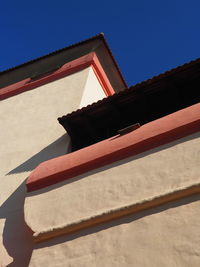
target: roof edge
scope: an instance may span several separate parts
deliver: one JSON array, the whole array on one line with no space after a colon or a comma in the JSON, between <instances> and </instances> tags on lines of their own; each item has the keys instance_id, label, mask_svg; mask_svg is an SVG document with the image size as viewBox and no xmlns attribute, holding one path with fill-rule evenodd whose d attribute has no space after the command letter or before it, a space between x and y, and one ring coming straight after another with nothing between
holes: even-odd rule
<instances>
[{"instance_id":1,"label":"roof edge","mask_svg":"<svg viewBox=\"0 0 200 267\"><path fill-rule=\"evenodd\" d=\"M199 69L200 67L200 58L198 58L196 59L191 61L180 66L173 68L172 69L155 76L149 79L145 80L141 82L131 86L123 91L116 92L115 94L106 98L104 98L86 106L82 108L80 108L75 111L73 111L58 118L59 121L61 121L76 114L92 109L99 105L102 105L109 102L111 99L116 98L124 94L128 94L141 89L144 87L148 86L164 78L170 77L169 76L185 70L197 64L199 64Z\"/></svg>"},{"instance_id":2,"label":"roof edge","mask_svg":"<svg viewBox=\"0 0 200 267\"><path fill-rule=\"evenodd\" d=\"M52 55L54 55L61 52L82 44L84 44L93 40L98 39L104 39L104 33L100 33L92 37L88 38L84 40L70 45L60 49L54 51L47 54L43 56L38 57L36 58L23 63L7 69L2 71L0 71L0 75L14 70L19 68L30 64L40 60L43 59L44 59Z\"/></svg>"},{"instance_id":3,"label":"roof edge","mask_svg":"<svg viewBox=\"0 0 200 267\"><path fill-rule=\"evenodd\" d=\"M115 92L107 77L107 76L102 67L95 52L91 52L91 53L69 62L65 64L60 68L54 71L35 80L30 78L25 79L19 82L15 83L3 88L1 88L0 93L0 100L3 100L18 94L31 90L48 83L67 76L76 72L84 69L91 66L106 96L109 96L114 94Z\"/></svg>"}]
</instances>

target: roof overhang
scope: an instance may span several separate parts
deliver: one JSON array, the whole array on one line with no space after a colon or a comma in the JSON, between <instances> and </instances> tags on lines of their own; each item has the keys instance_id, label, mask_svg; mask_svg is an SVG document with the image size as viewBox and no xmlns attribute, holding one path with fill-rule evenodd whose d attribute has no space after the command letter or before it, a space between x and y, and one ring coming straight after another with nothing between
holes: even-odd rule
<instances>
[{"instance_id":1,"label":"roof overhang","mask_svg":"<svg viewBox=\"0 0 200 267\"><path fill-rule=\"evenodd\" d=\"M115 92L123 90L127 87L126 83L114 58L110 49L105 39L103 33L96 36L81 42L62 49L54 52L50 54L15 67L7 70L0 73L0 88L2 88L18 83L32 79L33 80L38 77L47 75L60 69L68 63L94 52L96 55L110 83Z\"/></svg>"},{"instance_id":2,"label":"roof overhang","mask_svg":"<svg viewBox=\"0 0 200 267\"><path fill-rule=\"evenodd\" d=\"M29 191L33 191L68 179L115 162L126 158L132 156L136 155L154 148L168 143L194 133L200 131L200 103L186 108L154 121L148 123L131 132L124 135L119 135L105 140L63 156L58 157L44 162L37 166L26 181L27 189Z\"/></svg>"},{"instance_id":3,"label":"roof overhang","mask_svg":"<svg viewBox=\"0 0 200 267\"><path fill-rule=\"evenodd\" d=\"M84 69L88 67L92 68L106 96L112 96L115 92L103 68L102 67L100 62L95 52L91 52L91 53L69 62L63 65L62 67L44 75L41 75L34 78L28 78L16 83L10 85L1 89L0 92L0 100L2 100L15 95L35 88L41 86L45 84L64 77Z\"/></svg>"},{"instance_id":4,"label":"roof overhang","mask_svg":"<svg viewBox=\"0 0 200 267\"><path fill-rule=\"evenodd\" d=\"M198 103L200 100L200 74L199 70L200 58L194 61L155 77L149 80L145 81L119 93L106 98L88 106L66 115L58 119L60 124L63 126L70 136L72 140L72 147L73 151L108 138L117 134L122 129L130 126L136 124L142 125ZM79 129L82 129L81 133Z\"/></svg>"}]
</instances>

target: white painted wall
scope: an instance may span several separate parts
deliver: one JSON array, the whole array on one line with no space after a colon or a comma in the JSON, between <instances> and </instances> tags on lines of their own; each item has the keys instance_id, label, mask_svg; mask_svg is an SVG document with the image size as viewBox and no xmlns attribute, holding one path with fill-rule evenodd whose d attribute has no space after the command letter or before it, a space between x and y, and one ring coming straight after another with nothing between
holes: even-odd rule
<instances>
[{"instance_id":1,"label":"white painted wall","mask_svg":"<svg viewBox=\"0 0 200 267\"><path fill-rule=\"evenodd\" d=\"M1 142L0 151L0 231L2 238L0 245L0 266L4 267L13 262L10 266L17 267L63 266L63 262L68 266L134 266L178 266L182 267L199 266L199 203L195 200L178 202L164 210L153 209L152 214L147 214L140 218L133 216L130 222L123 218L119 224L112 222L109 226L97 227L68 237L64 237L35 246L32 241L32 234L25 224L24 217L24 202L26 194L25 180L33 169L41 162L64 154L70 150L70 141L61 125L57 122L57 118L81 107L87 105L104 97L103 91L92 69L88 68L69 76L5 100L0 103L0 138ZM90 173L84 179L74 178L69 182L68 186L63 186L62 190L54 188L38 198L30 196L26 202L29 213L28 221L38 229L47 227L48 220L53 225L61 223L66 220L77 220L86 215L92 216L94 210L101 211L130 201L145 198L168 189L174 189L178 186L189 184L199 179L199 139L194 135L176 143L168 145L161 149L157 149L142 155L123 161ZM42 204L49 209L49 219L45 214ZM66 218L66 208L69 212ZM59 209L64 212L56 213ZM41 220L37 221L40 216Z\"/></svg>"},{"instance_id":2,"label":"white painted wall","mask_svg":"<svg viewBox=\"0 0 200 267\"><path fill-rule=\"evenodd\" d=\"M102 99L106 97L106 96L94 72L92 67L90 67L88 77L84 90L80 105L80 109L81 108L88 105L94 103L92 102L97 102L97 101Z\"/></svg>"},{"instance_id":3,"label":"white painted wall","mask_svg":"<svg viewBox=\"0 0 200 267\"><path fill-rule=\"evenodd\" d=\"M88 104L87 97L90 103L96 101L99 89L101 90L90 67L76 73L26 92L20 94L4 100L0 104L0 138L1 142L0 151L0 217L0 233L2 233L2 241L0 244L0 266L3 267L14 261L12 266L23 267L27 267L33 247L32 239L32 235L28 230L24 222L24 200L26 193L25 181L31 171L41 162L67 153L70 149L70 140L62 126L57 122L57 118L73 111L77 110L80 106Z\"/></svg>"},{"instance_id":4,"label":"white painted wall","mask_svg":"<svg viewBox=\"0 0 200 267\"><path fill-rule=\"evenodd\" d=\"M25 202L25 213L28 222L35 231L43 231L67 224L75 224L103 213L108 213L112 209L129 205L134 202L140 202L167 192L172 192L181 187L188 186L200 182L200 133L192 135L132 157L95 170L56 185L30 193ZM159 266L170 267L199 267L200 259L200 230L199 225L200 195L193 195L173 202L116 220L86 229L70 235L64 235L36 245L31 258L30 267L41 266L45 265L62 267L64 261L64 266L89 266L106 267L117 266L130 267L135 266L140 267Z\"/></svg>"},{"instance_id":5,"label":"white painted wall","mask_svg":"<svg viewBox=\"0 0 200 267\"><path fill-rule=\"evenodd\" d=\"M39 190L28 193L25 202L25 220L34 232L45 232L51 229L55 229L70 224L75 224L82 221L103 213L108 213L113 209L128 206L133 203L137 203L166 193L175 191L180 188L200 182L200 134L195 134L182 139L141 154L136 156L129 157L128 159L122 160L71 179Z\"/></svg>"},{"instance_id":6,"label":"white painted wall","mask_svg":"<svg viewBox=\"0 0 200 267\"><path fill-rule=\"evenodd\" d=\"M199 225L199 196L192 196L192 197L164 205L160 207L129 216L106 224L81 231L81 232L58 238L43 244L38 244L33 252L30 267L46 266L59 267L86 267L162 267L199 267L200 236Z\"/></svg>"}]
</instances>

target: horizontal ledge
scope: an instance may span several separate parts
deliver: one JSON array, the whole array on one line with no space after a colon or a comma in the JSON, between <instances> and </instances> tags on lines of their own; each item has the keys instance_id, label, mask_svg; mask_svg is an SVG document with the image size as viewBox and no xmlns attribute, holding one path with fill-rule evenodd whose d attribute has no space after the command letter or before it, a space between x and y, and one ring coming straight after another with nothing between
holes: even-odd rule
<instances>
[{"instance_id":1,"label":"horizontal ledge","mask_svg":"<svg viewBox=\"0 0 200 267\"><path fill-rule=\"evenodd\" d=\"M39 78L34 80L35 79L28 78L0 89L0 100L4 100L5 99L24 92L38 87L69 75L84 69L90 66L92 66L93 69L102 87L102 88L107 96L114 94L114 91L107 77L107 76L102 67L95 52L92 52L88 54L72 61L65 64L56 70L50 73L45 75L45 74Z\"/></svg>"},{"instance_id":2,"label":"horizontal ledge","mask_svg":"<svg viewBox=\"0 0 200 267\"><path fill-rule=\"evenodd\" d=\"M116 136L79 150L69 154L46 161L37 166L35 170L30 175L26 182L27 190L30 192L59 182L82 174L126 158L132 156L136 155L154 148L168 143L194 133L200 131L200 103L183 109L164 117L146 124L131 132L121 136Z\"/></svg>"},{"instance_id":3,"label":"horizontal ledge","mask_svg":"<svg viewBox=\"0 0 200 267\"><path fill-rule=\"evenodd\" d=\"M33 237L35 242L41 242L63 235L74 233L81 230L114 220L126 216L133 214L168 203L169 202L178 200L196 194L200 194L200 183L192 184L192 185L176 189L177 190L167 192L163 194L140 201L141 202L130 203L127 205L116 208L82 219L78 221L72 222L68 224L38 232L34 233Z\"/></svg>"}]
</instances>

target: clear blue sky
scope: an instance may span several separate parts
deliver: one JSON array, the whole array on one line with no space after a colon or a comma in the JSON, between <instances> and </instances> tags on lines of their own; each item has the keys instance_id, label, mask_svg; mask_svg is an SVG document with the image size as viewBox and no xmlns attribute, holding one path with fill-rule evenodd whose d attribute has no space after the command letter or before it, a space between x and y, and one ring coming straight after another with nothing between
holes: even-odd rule
<instances>
[{"instance_id":1,"label":"clear blue sky","mask_svg":"<svg viewBox=\"0 0 200 267\"><path fill-rule=\"evenodd\" d=\"M128 84L132 85L165 71L189 61L200 57L200 0L194 0L126 0L122 1L116 0L85 1L61 0L36 0L32 1L16 0L1 1L0 12L1 37L0 48L0 70L4 70L49 53L53 51L85 39L97 34L103 31L124 76Z\"/></svg>"}]
</instances>

